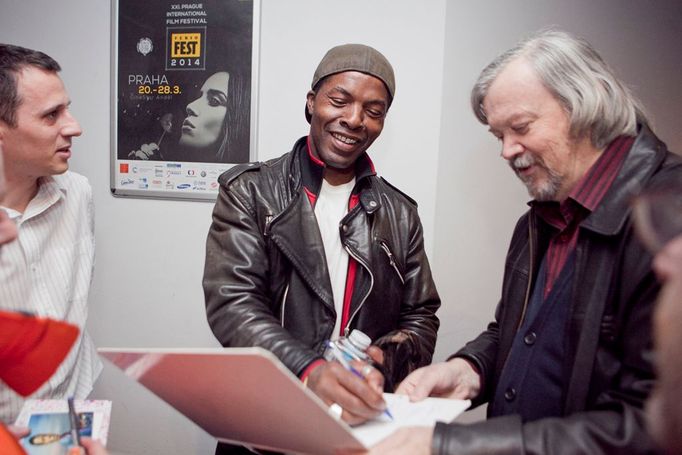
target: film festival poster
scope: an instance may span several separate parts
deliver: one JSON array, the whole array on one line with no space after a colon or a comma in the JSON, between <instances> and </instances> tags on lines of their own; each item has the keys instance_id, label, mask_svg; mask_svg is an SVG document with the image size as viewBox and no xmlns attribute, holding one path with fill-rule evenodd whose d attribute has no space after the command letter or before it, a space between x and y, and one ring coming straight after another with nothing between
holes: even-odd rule
<instances>
[{"instance_id":1,"label":"film festival poster","mask_svg":"<svg viewBox=\"0 0 682 455\"><path fill-rule=\"evenodd\" d=\"M117 77L114 175L111 189L116 194L135 195L177 196L214 198L217 193L217 176L233 164L250 161L252 56L254 0L208 0L192 3L164 0L118 0L116 19L116 49Z\"/></svg>"}]
</instances>

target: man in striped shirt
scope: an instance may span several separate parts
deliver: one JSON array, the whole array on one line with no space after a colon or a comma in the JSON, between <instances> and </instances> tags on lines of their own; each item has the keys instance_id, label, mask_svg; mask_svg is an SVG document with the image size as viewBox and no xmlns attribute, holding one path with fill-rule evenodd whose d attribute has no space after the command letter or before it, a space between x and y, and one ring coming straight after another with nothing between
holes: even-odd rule
<instances>
[{"instance_id":1,"label":"man in striped shirt","mask_svg":"<svg viewBox=\"0 0 682 455\"><path fill-rule=\"evenodd\" d=\"M17 225L18 239L0 247L0 310L19 311L69 322L81 328L79 337L67 357L50 379L29 398L86 398L102 368L91 339L84 330L87 314L87 301L94 259L94 219L91 187L85 178L68 170L72 138L81 134L81 127L69 111L70 100L58 73L60 65L44 53L12 45L0 44L0 140L3 150L6 179L6 193L0 208ZM13 422L23 403L23 398L0 382L0 421Z\"/></svg>"}]
</instances>

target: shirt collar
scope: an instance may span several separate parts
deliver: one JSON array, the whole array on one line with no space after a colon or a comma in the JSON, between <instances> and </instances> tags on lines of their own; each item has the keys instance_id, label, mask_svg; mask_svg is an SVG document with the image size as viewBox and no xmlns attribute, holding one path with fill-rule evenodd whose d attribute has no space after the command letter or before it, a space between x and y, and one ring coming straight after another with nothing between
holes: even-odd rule
<instances>
[{"instance_id":1,"label":"shirt collar","mask_svg":"<svg viewBox=\"0 0 682 455\"><path fill-rule=\"evenodd\" d=\"M577 183L569 194L566 200L561 203L554 201L531 201L530 206L537 208L538 215L551 225L561 229L576 218L583 219L596 209L618 174L628 152L636 138L629 136L619 136L611 142L585 174Z\"/></svg>"},{"instance_id":2,"label":"shirt collar","mask_svg":"<svg viewBox=\"0 0 682 455\"><path fill-rule=\"evenodd\" d=\"M322 161L313 155L310 144L310 136L308 136L305 143L305 147L300 154L300 158L303 184L306 189L316 195L318 195L321 187L325 165ZM370 176L377 175L373 163L366 152L359 156L355 163L355 174L356 186L355 193L364 179Z\"/></svg>"},{"instance_id":3,"label":"shirt collar","mask_svg":"<svg viewBox=\"0 0 682 455\"><path fill-rule=\"evenodd\" d=\"M39 215L55 204L61 199L66 196L66 190L57 179L52 176L46 176L38 179L38 191L36 195L29 203L25 211L21 217L21 221L24 222L31 218L35 217Z\"/></svg>"}]
</instances>

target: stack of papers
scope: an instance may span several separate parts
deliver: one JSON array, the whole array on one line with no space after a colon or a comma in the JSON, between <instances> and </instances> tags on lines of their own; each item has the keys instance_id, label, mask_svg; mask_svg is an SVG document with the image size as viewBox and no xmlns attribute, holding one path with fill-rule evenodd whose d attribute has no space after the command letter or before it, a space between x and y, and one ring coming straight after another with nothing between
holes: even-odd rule
<instances>
[{"instance_id":1,"label":"stack of papers","mask_svg":"<svg viewBox=\"0 0 682 455\"><path fill-rule=\"evenodd\" d=\"M385 393L384 397L393 419L383 415L378 418L352 428L352 434L367 447L371 447L401 427L414 426L433 427L437 421L450 422L471 406L470 400L457 400L441 398L428 398L418 402L410 402L408 396Z\"/></svg>"}]
</instances>

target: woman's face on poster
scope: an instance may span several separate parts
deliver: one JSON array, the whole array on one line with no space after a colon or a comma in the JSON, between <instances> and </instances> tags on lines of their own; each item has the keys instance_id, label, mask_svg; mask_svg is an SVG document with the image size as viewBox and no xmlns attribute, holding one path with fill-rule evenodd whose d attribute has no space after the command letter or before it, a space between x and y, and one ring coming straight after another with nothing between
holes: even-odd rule
<instances>
[{"instance_id":1,"label":"woman's face on poster","mask_svg":"<svg viewBox=\"0 0 682 455\"><path fill-rule=\"evenodd\" d=\"M186 112L187 116L182 125L181 132L180 145L195 148L204 148L216 143L220 138L223 123L226 115L227 89L230 75L226 72L219 72L210 76L202 86L200 97L187 105Z\"/></svg>"}]
</instances>

